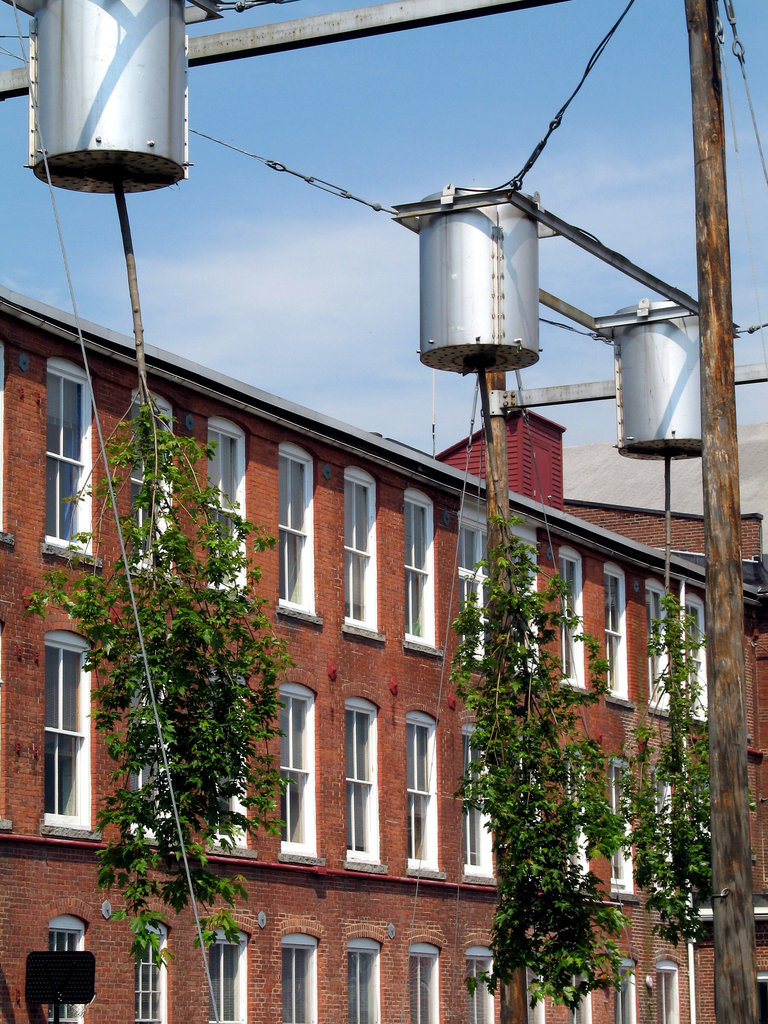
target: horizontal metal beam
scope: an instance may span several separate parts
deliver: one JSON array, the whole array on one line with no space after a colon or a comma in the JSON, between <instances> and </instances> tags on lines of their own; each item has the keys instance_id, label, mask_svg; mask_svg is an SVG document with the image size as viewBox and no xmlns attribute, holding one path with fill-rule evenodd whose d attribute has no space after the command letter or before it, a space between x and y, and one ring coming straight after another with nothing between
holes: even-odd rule
<instances>
[{"instance_id":1,"label":"horizontal metal beam","mask_svg":"<svg viewBox=\"0 0 768 1024\"><path fill-rule=\"evenodd\" d=\"M553 405L574 404L584 402L615 399L616 395L615 380L581 383L501 392L501 404L505 408L535 407ZM764 382L768 381L768 366L764 363L739 365L735 370L735 384L744 384Z\"/></svg>"},{"instance_id":2,"label":"horizontal metal beam","mask_svg":"<svg viewBox=\"0 0 768 1024\"><path fill-rule=\"evenodd\" d=\"M359 38L513 11L562 3L569 0L396 0L385 3L305 18L189 38L189 66L193 67L260 55L304 48L347 39ZM0 71L0 100L26 95L28 90L26 70L22 69Z\"/></svg>"},{"instance_id":3,"label":"horizontal metal beam","mask_svg":"<svg viewBox=\"0 0 768 1024\"><path fill-rule=\"evenodd\" d=\"M533 199L519 192L510 192L507 198L509 203L524 211L539 222L621 272L683 307L693 314L698 314L698 301L681 290L656 277L633 263L622 255L608 248L591 235L579 228L572 225L539 206Z\"/></svg>"},{"instance_id":4,"label":"horizontal metal beam","mask_svg":"<svg viewBox=\"0 0 768 1024\"><path fill-rule=\"evenodd\" d=\"M0 100L24 96L28 95L28 77L26 69L22 67L0 71Z\"/></svg>"},{"instance_id":5,"label":"horizontal metal beam","mask_svg":"<svg viewBox=\"0 0 768 1024\"><path fill-rule=\"evenodd\" d=\"M196 66L263 54L309 47L342 40L359 38L466 19L565 2L567 0L395 0L390 2L284 22L194 37L189 39L189 65Z\"/></svg>"},{"instance_id":6,"label":"horizontal metal beam","mask_svg":"<svg viewBox=\"0 0 768 1024\"><path fill-rule=\"evenodd\" d=\"M516 408L566 404L613 399L616 395L615 381L609 381L582 383L520 390L503 391L502 405L506 408Z\"/></svg>"}]
</instances>

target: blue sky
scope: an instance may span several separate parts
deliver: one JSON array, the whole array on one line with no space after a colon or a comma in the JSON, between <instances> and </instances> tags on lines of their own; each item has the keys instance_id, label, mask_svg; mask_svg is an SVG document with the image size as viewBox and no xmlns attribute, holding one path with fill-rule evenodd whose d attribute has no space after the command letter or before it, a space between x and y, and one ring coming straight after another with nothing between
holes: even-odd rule
<instances>
[{"instance_id":1,"label":"blue sky","mask_svg":"<svg viewBox=\"0 0 768 1024\"><path fill-rule=\"evenodd\" d=\"M192 134L190 178L174 187L128 198L140 282L146 341L345 421L431 450L434 375L418 361L418 238L383 214L322 192ZM625 6L625 0L569 0L552 6L189 70L189 126L388 206L418 200L448 184L494 186L516 174L581 75L589 55ZM524 191L540 193L544 205L662 278L692 293L696 292L692 153L687 39L683 0L637 0L525 182ZM2 177L0 283L62 308L71 308L47 189L26 169L27 101L0 102L0 173ZM768 319L768 191L759 162L739 68L730 54L730 27L725 29L745 203L731 141L729 161L735 320L744 327ZM86 318L129 334L131 321L119 227L112 197L55 191L79 312ZM646 296L646 291L564 241L551 238L540 243L541 287L594 314L606 314ZM540 362L522 373L524 387L611 378L612 350L599 341L542 325ZM768 149L768 17L763 0L736 0L736 12L758 123ZM437 450L468 432L474 381L441 371L434 380ZM567 427L566 444L615 440L615 409L605 402L541 411ZM195 34L351 7L345 0L300 0L247 12L193 30ZM762 384L738 388L739 414L744 423L766 419L766 387ZM765 361L768 342L759 332L736 341L736 364ZM0 36L16 34L12 8L0 3ZM14 57L0 52L0 68L18 66ZM0 45L18 54L18 40L3 38Z\"/></svg>"}]
</instances>

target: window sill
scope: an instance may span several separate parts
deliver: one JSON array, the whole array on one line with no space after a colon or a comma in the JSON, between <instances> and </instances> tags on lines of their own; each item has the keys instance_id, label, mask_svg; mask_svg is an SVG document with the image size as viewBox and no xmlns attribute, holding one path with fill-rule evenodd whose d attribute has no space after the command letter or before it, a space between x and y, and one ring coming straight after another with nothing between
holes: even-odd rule
<instances>
[{"instance_id":1,"label":"window sill","mask_svg":"<svg viewBox=\"0 0 768 1024\"><path fill-rule=\"evenodd\" d=\"M647 709L649 714L666 720L669 716L669 706L660 706L656 704L649 703Z\"/></svg>"},{"instance_id":2,"label":"window sill","mask_svg":"<svg viewBox=\"0 0 768 1024\"><path fill-rule=\"evenodd\" d=\"M258 852L254 849L245 846L235 845L231 847L216 843L209 845L209 852L215 856L234 857L258 860Z\"/></svg>"},{"instance_id":3,"label":"window sill","mask_svg":"<svg viewBox=\"0 0 768 1024\"><path fill-rule=\"evenodd\" d=\"M406 873L407 877L412 877L429 880L437 880L441 881L446 879L446 872L434 868L413 866L409 863Z\"/></svg>"},{"instance_id":4,"label":"window sill","mask_svg":"<svg viewBox=\"0 0 768 1024\"><path fill-rule=\"evenodd\" d=\"M444 653L442 648L437 648L433 645L422 641L408 639L404 639L402 643L403 650L436 658L442 658Z\"/></svg>"},{"instance_id":5,"label":"window sill","mask_svg":"<svg viewBox=\"0 0 768 1024\"><path fill-rule=\"evenodd\" d=\"M41 545L41 554L45 556L51 556L69 563L80 563L93 566L101 570L103 563L101 557L95 557L89 554L83 549L69 546L63 543L59 544L53 543L45 540Z\"/></svg>"},{"instance_id":6,"label":"window sill","mask_svg":"<svg viewBox=\"0 0 768 1024\"><path fill-rule=\"evenodd\" d=\"M469 884L496 887L497 884L496 879L493 875L487 874L469 872L465 869L462 874L462 884Z\"/></svg>"},{"instance_id":7,"label":"window sill","mask_svg":"<svg viewBox=\"0 0 768 1024\"><path fill-rule=\"evenodd\" d=\"M325 858L321 858L316 856L281 852L276 856L279 863L293 864L310 866L325 867Z\"/></svg>"},{"instance_id":8,"label":"window sill","mask_svg":"<svg viewBox=\"0 0 768 1024\"><path fill-rule=\"evenodd\" d=\"M15 538L13 534L5 532L0 531L0 545L2 545L10 548L14 548L15 544Z\"/></svg>"},{"instance_id":9,"label":"window sill","mask_svg":"<svg viewBox=\"0 0 768 1024\"><path fill-rule=\"evenodd\" d=\"M40 830L41 835L45 836L83 840L97 842L102 841L102 833L97 830L93 830L84 826L80 827L75 825L69 826L61 825L43 824Z\"/></svg>"},{"instance_id":10,"label":"window sill","mask_svg":"<svg viewBox=\"0 0 768 1024\"><path fill-rule=\"evenodd\" d=\"M606 705L613 705L619 708L631 711L636 711L636 706L635 702L611 692L607 692L604 694Z\"/></svg>"},{"instance_id":11,"label":"window sill","mask_svg":"<svg viewBox=\"0 0 768 1024\"><path fill-rule=\"evenodd\" d=\"M345 870L376 874L385 874L389 871L387 865L376 862L371 862L355 860L345 860L343 866Z\"/></svg>"},{"instance_id":12,"label":"window sill","mask_svg":"<svg viewBox=\"0 0 768 1024\"><path fill-rule=\"evenodd\" d=\"M638 905L641 903L640 894L620 889L615 889L611 888L611 896L613 899L623 903Z\"/></svg>"},{"instance_id":13,"label":"window sill","mask_svg":"<svg viewBox=\"0 0 768 1024\"><path fill-rule=\"evenodd\" d=\"M300 622L320 628L323 628L323 618L314 614L295 608L279 604L277 605L277 614L282 617Z\"/></svg>"},{"instance_id":14,"label":"window sill","mask_svg":"<svg viewBox=\"0 0 768 1024\"><path fill-rule=\"evenodd\" d=\"M382 644L386 642L386 636L372 628L347 622L344 622L341 627L342 634L352 638L356 638Z\"/></svg>"},{"instance_id":15,"label":"window sill","mask_svg":"<svg viewBox=\"0 0 768 1024\"><path fill-rule=\"evenodd\" d=\"M11 819L0 818L0 832L11 832L13 829L13 823Z\"/></svg>"}]
</instances>

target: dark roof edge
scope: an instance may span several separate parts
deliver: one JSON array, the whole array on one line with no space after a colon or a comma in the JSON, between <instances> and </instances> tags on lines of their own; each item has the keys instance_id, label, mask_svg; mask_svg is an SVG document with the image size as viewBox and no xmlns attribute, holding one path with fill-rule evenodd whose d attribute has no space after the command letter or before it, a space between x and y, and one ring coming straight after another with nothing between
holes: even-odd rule
<instances>
[{"instance_id":1,"label":"dark roof edge","mask_svg":"<svg viewBox=\"0 0 768 1024\"><path fill-rule=\"evenodd\" d=\"M596 509L613 510L640 514L658 517L664 517L665 513L663 510L646 508L646 507L597 501L570 497L564 497L564 504ZM703 513L694 513L671 510L671 515L678 519L703 520ZM764 519L763 514L759 512L741 512L740 519Z\"/></svg>"},{"instance_id":2,"label":"dark roof edge","mask_svg":"<svg viewBox=\"0 0 768 1024\"><path fill-rule=\"evenodd\" d=\"M152 372L190 387L303 433L321 437L384 465L392 465L432 485L459 494L465 488L484 493L484 482L412 448L359 429L268 393L153 346L146 346L147 361ZM649 571L664 572L663 551L636 542L522 495L510 493L510 511L525 518L533 525L555 528L562 538L585 544L605 554L645 568ZM14 292L0 285L0 309L34 326L42 327L70 340L77 340L76 319L74 315ZM126 363L135 363L133 340L123 334L81 319L80 326L86 346L96 352L106 352ZM689 560L672 555L672 569L674 576L704 585L704 569ZM753 590L757 600L757 587L745 587L745 595Z\"/></svg>"}]
</instances>

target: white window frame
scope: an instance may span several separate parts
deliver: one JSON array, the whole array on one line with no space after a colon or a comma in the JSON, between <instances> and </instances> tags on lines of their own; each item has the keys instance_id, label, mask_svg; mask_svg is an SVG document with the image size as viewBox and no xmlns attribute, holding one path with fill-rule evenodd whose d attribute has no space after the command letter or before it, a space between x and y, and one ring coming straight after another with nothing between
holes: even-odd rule
<instances>
[{"instance_id":1,"label":"white window frame","mask_svg":"<svg viewBox=\"0 0 768 1024\"><path fill-rule=\"evenodd\" d=\"M580 823L578 828L578 832L576 842L576 848L569 853L569 863L583 876L587 874L590 868L590 861L588 853L588 848L587 837ZM569 762L568 767L568 788L569 796L575 798L576 788L577 790L576 782L573 778L574 764Z\"/></svg>"},{"instance_id":2,"label":"white window frame","mask_svg":"<svg viewBox=\"0 0 768 1024\"><path fill-rule=\"evenodd\" d=\"M63 465L78 467L73 492L64 498L79 495L77 501L71 503L76 527L71 534L86 533L91 530L91 499L86 487L92 468L91 435L91 405L86 374L78 365L53 356L47 363L46 394L46 543L59 547L64 546L83 547L70 536L59 536L58 526L63 500L58 494L56 519L57 532L48 533L49 472L48 467L50 461L55 461L57 492L59 477L58 470ZM67 457L61 450L53 451L47 448L47 423L53 390L51 384L53 379L74 383L80 388L79 397L81 428L79 457ZM61 386L57 383L57 396ZM61 441L57 447L62 448Z\"/></svg>"},{"instance_id":3,"label":"white window frame","mask_svg":"<svg viewBox=\"0 0 768 1024\"><path fill-rule=\"evenodd\" d=\"M45 633L45 675L53 669L48 659L56 657L56 710L55 721L49 715L47 687L44 701L45 737L44 779L49 771L49 743L53 744L53 765L54 805L57 809L44 811L45 824L72 828L89 829L91 822L90 737L90 674L83 669L83 661L88 643L74 633L58 630ZM77 729L66 729L62 723L63 652L76 654L79 659L79 671L76 697ZM58 789L60 761L59 752L60 736L74 741L73 768L75 776L73 787L75 810L73 814L62 813L59 807Z\"/></svg>"},{"instance_id":4,"label":"white window frame","mask_svg":"<svg viewBox=\"0 0 768 1024\"><path fill-rule=\"evenodd\" d=\"M412 943L409 948L408 993L410 1012L410 1024L437 1024L440 1018L439 1009L439 948L429 943ZM412 991L414 983L418 986L416 997L416 1015L414 1018L414 995ZM421 982L425 966L428 970L428 976L425 983ZM426 987L426 1008L423 1004L422 993Z\"/></svg>"},{"instance_id":5,"label":"white window frame","mask_svg":"<svg viewBox=\"0 0 768 1024\"><path fill-rule=\"evenodd\" d=\"M568 589L568 595L563 600L563 611L578 617L579 622L583 622L583 571L582 558L573 548L561 547L558 554L558 573ZM560 655L564 681L571 685L581 689L585 688L585 662L583 641L576 638L576 634L580 634L580 627L567 628L561 627L560 645Z\"/></svg>"},{"instance_id":6,"label":"white window frame","mask_svg":"<svg viewBox=\"0 0 768 1024\"><path fill-rule=\"evenodd\" d=\"M222 516L226 517L228 513L234 512L242 516L246 514L245 491L245 432L238 426L229 420L219 417L210 417L207 426L208 443L216 443L216 452L208 462L208 481L220 490L220 507ZM223 439L234 442L233 458L234 494L230 494L224 490L226 483L223 479L220 462L220 455ZM214 469L218 470L214 476Z\"/></svg>"},{"instance_id":7,"label":"white window frame","mask_svg":"<svg viewBox=\"0 0 768 1024\"><path fill-rule=\"evenodd\" d=\"M464 846L463 869L466 876L474 875L485 878L493 878L493 862L492 835L488 828L488 817L478 808L469 809L465 807L463 812ZM472 743L474 727L469 723L462 726L462 763L465 774L470 763L478 759L474 756L478 752Z\"/></svg>"},{"instance_id":8,"label":"white window frame","mask_svg":"<svg viewBox=\"0 0 768 1024\"><path fill-rule=\"evenodd\" d=\"M231 843L234 848L241 849L246 849L248 845L247 838L247 832L243 829L237 829L232 837L225 842L223 834L217 833L215 841L221 847L227 849ZM248 810L243 802L241 792L224 799L220 794L219 798L222 809L226 804L226 809L232 812L238 813L244 816L248 817Z\"/></svg>"},{"instance_id":9,"label":"white window frame","mask_svg":"<svg viewBox=\"0 0 768 1024\"><path fill-rule=\"evenodd\" d=\"M669 704L669 696L663 681L660 687L657 682L660 676L665 670L667 666L667 658L665 654L653 655L649 651L647 659L648 671L648 703L650 708L655 711L663 711L667 709ZM653 620L662 622L665 616L663 607L661 603L665 595L664 585L655 580L647 580L645 584L645 600L647 639L650 639Z\"/></svg>"},{"instance_id":10,"label":"white window frame","mask_svg":"<svg viewBox=\"0 0 768 1024\"><path fill-rule=\"evenodd\" d=\"M214 1015L209 993L209 1024L245 1024L248 1018L247 1009L247 937L242 933L238 933L238 940L234 943L228 941L223 931L218 929L213 943L208 949L209 965L214 992L219 1003L217 1007L219 1021ZM223 977L221 972L215 972L211 960L211 954L217 949L236 948L236 976L233 982L232 994L235 1010L235 1016L224 1016L224 1011L222 995L223 989Z\"/></svg>"},{"instance_id":11,"label":"white window frame","mask_svg":"<svg viewBox=\"0 0 768 1024\"><path fill-rule=\"evenodd\" d=\"M434 571L434 520L433 503L423 493L409 488L405 491L403 520L405 547L405 640L434 647L435 638ZM408 518L417 514L423 518L423 533L424 545L423 558L411 557L415 553L408 550ZM421 616L414 615L414 608L420 603ZM416 594L420 600L415 600Z\"/></svg>"},{"instance_id":12,"label":"white window frame","mask_svg":"<svg viewBox=\"0 0 768 1024\"><path fill-rule=\"evenodd\" d=\"M697 717L701 720L705 720L707 716L708 695L706 651L706 646L702 644L694 654L690 655L697 666L696 675L700 690ZM694 594L686 594L684 602L685 615L693 616L696 620L698 629L703 640L706 634L705 621L705 605L703 600Z\"/></svg>"},{"instance_id":13,"label":"white window frame","mask_svg":"<svg viewBox=\"0 0 768 1024\"><path fill-rule=\"evenodd\" d=\"M630 893L634 892L633 869L633 861L631 848L621 847L613 856L611 860L611 891ZM623 791L623 776L626 769L626 763L617 759L609 764L609 799L611 810L615 813L621 815L624 796Z\"/></svg>"},{"instance_id":14,"label":"white window frame","mask_svg":"<svg viewBox=\"0 0 768 1024\"><path fill-rule=\"evenodd\" d=\"M377 941L366 938L357 938L347 942L348 1024L379 1024L381 1014L380 1005L380 945ZM372 962L368 992L369 997L366 1015L360 1015L361 1001L359 970L359 956L370 957ZM353 1004L353 995L356 997Z\"/></svg>"},{"instance_id":15,"label":"white window frame","mask_svg":"<svg viewBox=\"0 0 768 1024\"><path fill-rule=\"evenodd\" d=\"M135 962L134 1004L135 1008L134 1017L134 1024L166 1024L167 1018L167 968L164 961L160 966L154 962L154 953L151 946L147 946L142 959ZM151 1000L153 992L156 996L158 1013L154 1015L147 1015L136 1011L141 1009L137 1004L143 996L148 996ZM158 925L156 930L160 937L160 949L166 948L167 943L167 932L163 925Z\"/></svg>"},{"instance_id":16,"label":"white window frame","mask_svg":"<svg viewBox=\"0 0 768 1024\"><path fill-rule=\"evenodd\" d=\"M758 971L756 981L757 987L758 1009L758 1016L760 1012L761 994L761 987L764 991L765 1004L768 1004L768 971Z\"/></svg>"},{"instance_id":17,"label":"white window frame","mask_svg":"<svg viewBox=\"0 0 768 1024\"><path fill-rule=\"evenodd\" d=\"M604 567L603 577L604 585L605 630L604 634L606 659L609 663L608 680L610 690L616 696L627 699L628 695L626 625L626 597L625 576L622 570L614 564L608 562ZM616 604L615 613L612 605L609 617L608 592L608 579L616 581Z\"/></svg>"},{"instance_id":18,"label":"white window frame","mask_svg":"<svg viewBox=\"0 0 768 1024\"><path fill-rule=\"evenodd\" d=\"M531 1006L530 997L530 990L533 982L537 977L531 969L526 967L526 996L527 1024L545 1024L546 1015L545 1004L543 999L538 1000L534 1006Z\"/></svg>"},{"instance_id":19,"label":"white window frame","mask_svg":"<svg viewBox=\"0 0 768 1024\"><path fill-rule=\"evenodd\" d=\"M378 626L377 592L376 523L376 489L374 479L367 473L355 467L346 467L344 474L345 497L344 532L345 554L345 622L360 626L376 631ZM350 523L350 488L353 496L360 490L365 496L365 523L362 532L365 536L358 536L356 528L357 524L354 514ZM354 584L357 574L353 571L356 564L359 568L359 574L362 580L361 591L362 614L358 616L354 614L356 603L350 597L356 590ZM354 510L354 498L351 503Z\"/></svg>"},{"instance_id":20,"label":"white window frame","mask_svg":"<svg viewBox=\"0 0 768 1024\"><path fill-rule=\"evenodd\" d=\"M48 930L48 949L55 951L83 951L85 930L86 925L84 921L72 915L65 914L55 917L49 921ZM60 1024L81 1024L84 1010L83 1004L59 1004L59 1018ZM54 1004L48 1004L47 1021L54 1021ZM54 939L54 933L59 937Z\"/></svg>"},{"instance_id":21,"label":"white window frame","mask_svg":"<svg viewBox=\"0 0 768 1024\"><path fill-rule=\"evenodd\" d=\"M657 1024L680 1024L679 989L679 976L678 965L670 960L659 960L656 965L657 1013Z\"/></svg>"},{"instance_id":22,"label":"white window frame","mask_svg":"<svg viewBox=\"0 0 768 1024\"><path fill-rule=\"evenodd\" d=\"M283 794L281 804L281 816L284 822L281 850L284 853L315 857L316 852L315 791L315 727L314 718L315 696L311 690L297 683L285 683L280 688L280 699L284 706L280 713L281 729L286 735L281 738L281 773L284 779L289 771L302 777L300 793L291 793L296 783L290 783ZM304 702L304 726L300 740L302 747L300 760L296 757L295 738L285 727L286 723L292 721L295 702ZM292 840L287 838L286 810L290 809L295 798L299 801L298 819L301 824L302 839Z\"/></svg>"},{"instance_id":23,"label":"white window frame","mask_svg":"<svg viewBox=\"0 0 768 1024\"><path fill-rule=\"evenodd\" d=\"M286 1018L285 1011L282 1015L282 1024L317 1024L318 1017L317 994L317 940L311 936L299 933L284 935L281 941L281 978L283 997L283 1008L285 1004L286 968L285 954L288 950L292 951L290 984L293 997L290 1017ZM303 1015L297 1016L295 1003L296 951L301 951L307 954L306 965L305 987L307 1004Z\"/></svg>"},{"instance_id":24,"label":"white window frame","mask_svg":"<svg viewBox=\"0 0 768 1024\"><path fill-rule=\"evenodd\" d=\"M347 837L347 860L378 863L379 859L378 792L377 761L377 707L363 698L349 698L345 704L346 819ZM363 801L365 805L362 815L363 849L353 849L349 842L350 830L357 822L351 787L367 787L367 795ZM367 721L367 739L365 757L364 775L360 775L360 769L355 750L350 751L349 734L349 714L354 715L354 730Z\"/></svg>"},{"instance_id":25,"label":"white window frame","mask_svg":"<svg viewBox=\"0 0 768 1024\"><path fill-rule=\"evenodd\" d=\"M279 557L280 563L279 580L279 604L284 607L291 608L313 614L315 610L314 589L313 499L313 459L307 452L292 443L284 442L279 445L278 460L278 493ZM293 599L287 596L289 574L288 570L289 558L288 537L294 538L297 546L296 567L297 582ZM283 521L281 510L283 497L300 502L301 522L298 526ZM292 463L302 467L302 483L301 492L298 496L291 493Z\"/></svg>"},{"instance_id":26,"label":"white window frame","mask_svg":"<svg viewBox=\"0 0 768 1024\"><path fill-rule=\"evenodd\" d=\"M485 518L479 510L464 508L459 525L458 566L459 594L459 605L463 608L472 593L477 594L477 605L481 612L481 622L485 622L484 610L486 602L486 588L488 580L487 569L476 564L485 558L487 543L487 531ZM484 647L482 635L477 647L477 657L482 657ZM471 537L471 545L474 549L471 558L467 556L467 536Z\"/></svg>"},{"instance_id":27,"label":"white window frame","mask_svg":"<svg viewBox=\"0 0 768 1024\"><path fill-rule=\"evenodd\" d=\"M143 485L144 479L144 468L143 463L134 463L131 467L130 472L129 487L131 502L131 510L135 520L140 527L144 524L145 509L134 506L138 492ZM172 430L172 406L165 398L152 394L151 400L159 415L168 422L163 429ZM138 413L138 391L134 391L131 412L132 418ZM158 533L163 531L163 520L158 519L156 526ZM148 558L142 558L144 568L150 568Z\"/></svg>"},{"instance_id":28,"label":"white window frame","mask_svg":"<svg viewBox=\"0 0 768 1024\"><path fill-rule=\"evenodd\" d=\"M479 974L484 973L490 974L492 970L492 955L489 948L481 946L472 946L466 950L466 977L471 977L478 980L473 994L467 993L467 1024L494 1024L494 1002L493 995L486 984L479 980Z\"/></svg>"},{"instance_id":29,"label":"white window frame","mask_svg":"<svg viewBox=\"0 0 768 1024\"><path fill-rule=\"evenodd\" d=\"M636 1003L635 962L627 957L621 960L620 968L622 976L620 988L615 990L614 997L614 1024L636 1024Z\"/></svg>"},{"instance_id":30,"label":"white window frame","mask_svg":"<svg viewBox=\"0 0 768 1024\"><path fill-rule=\"evenodd\" d=\"M592 1024L592 991L586 993L575 1007L569 1010L568 1019L568 1024ZM574 977L574 984L579 983L579 977Z\"/></svg>"},{"instance_id":31,"label":"white window frame","mask_svg":"<svg viewBox=\"0 0 768 1024\"><path fill-rule=\"evenodd\" d=\"M406 745L408 866L409 870L438 869L437 809L435 719L421 712L409 712L406 717ZM424 761L421 771L417 771L418 736L424 736ZM420 817L422 824L421 858L417 857L418 849L416 822Z\"/></svg>"}]
</instances>

